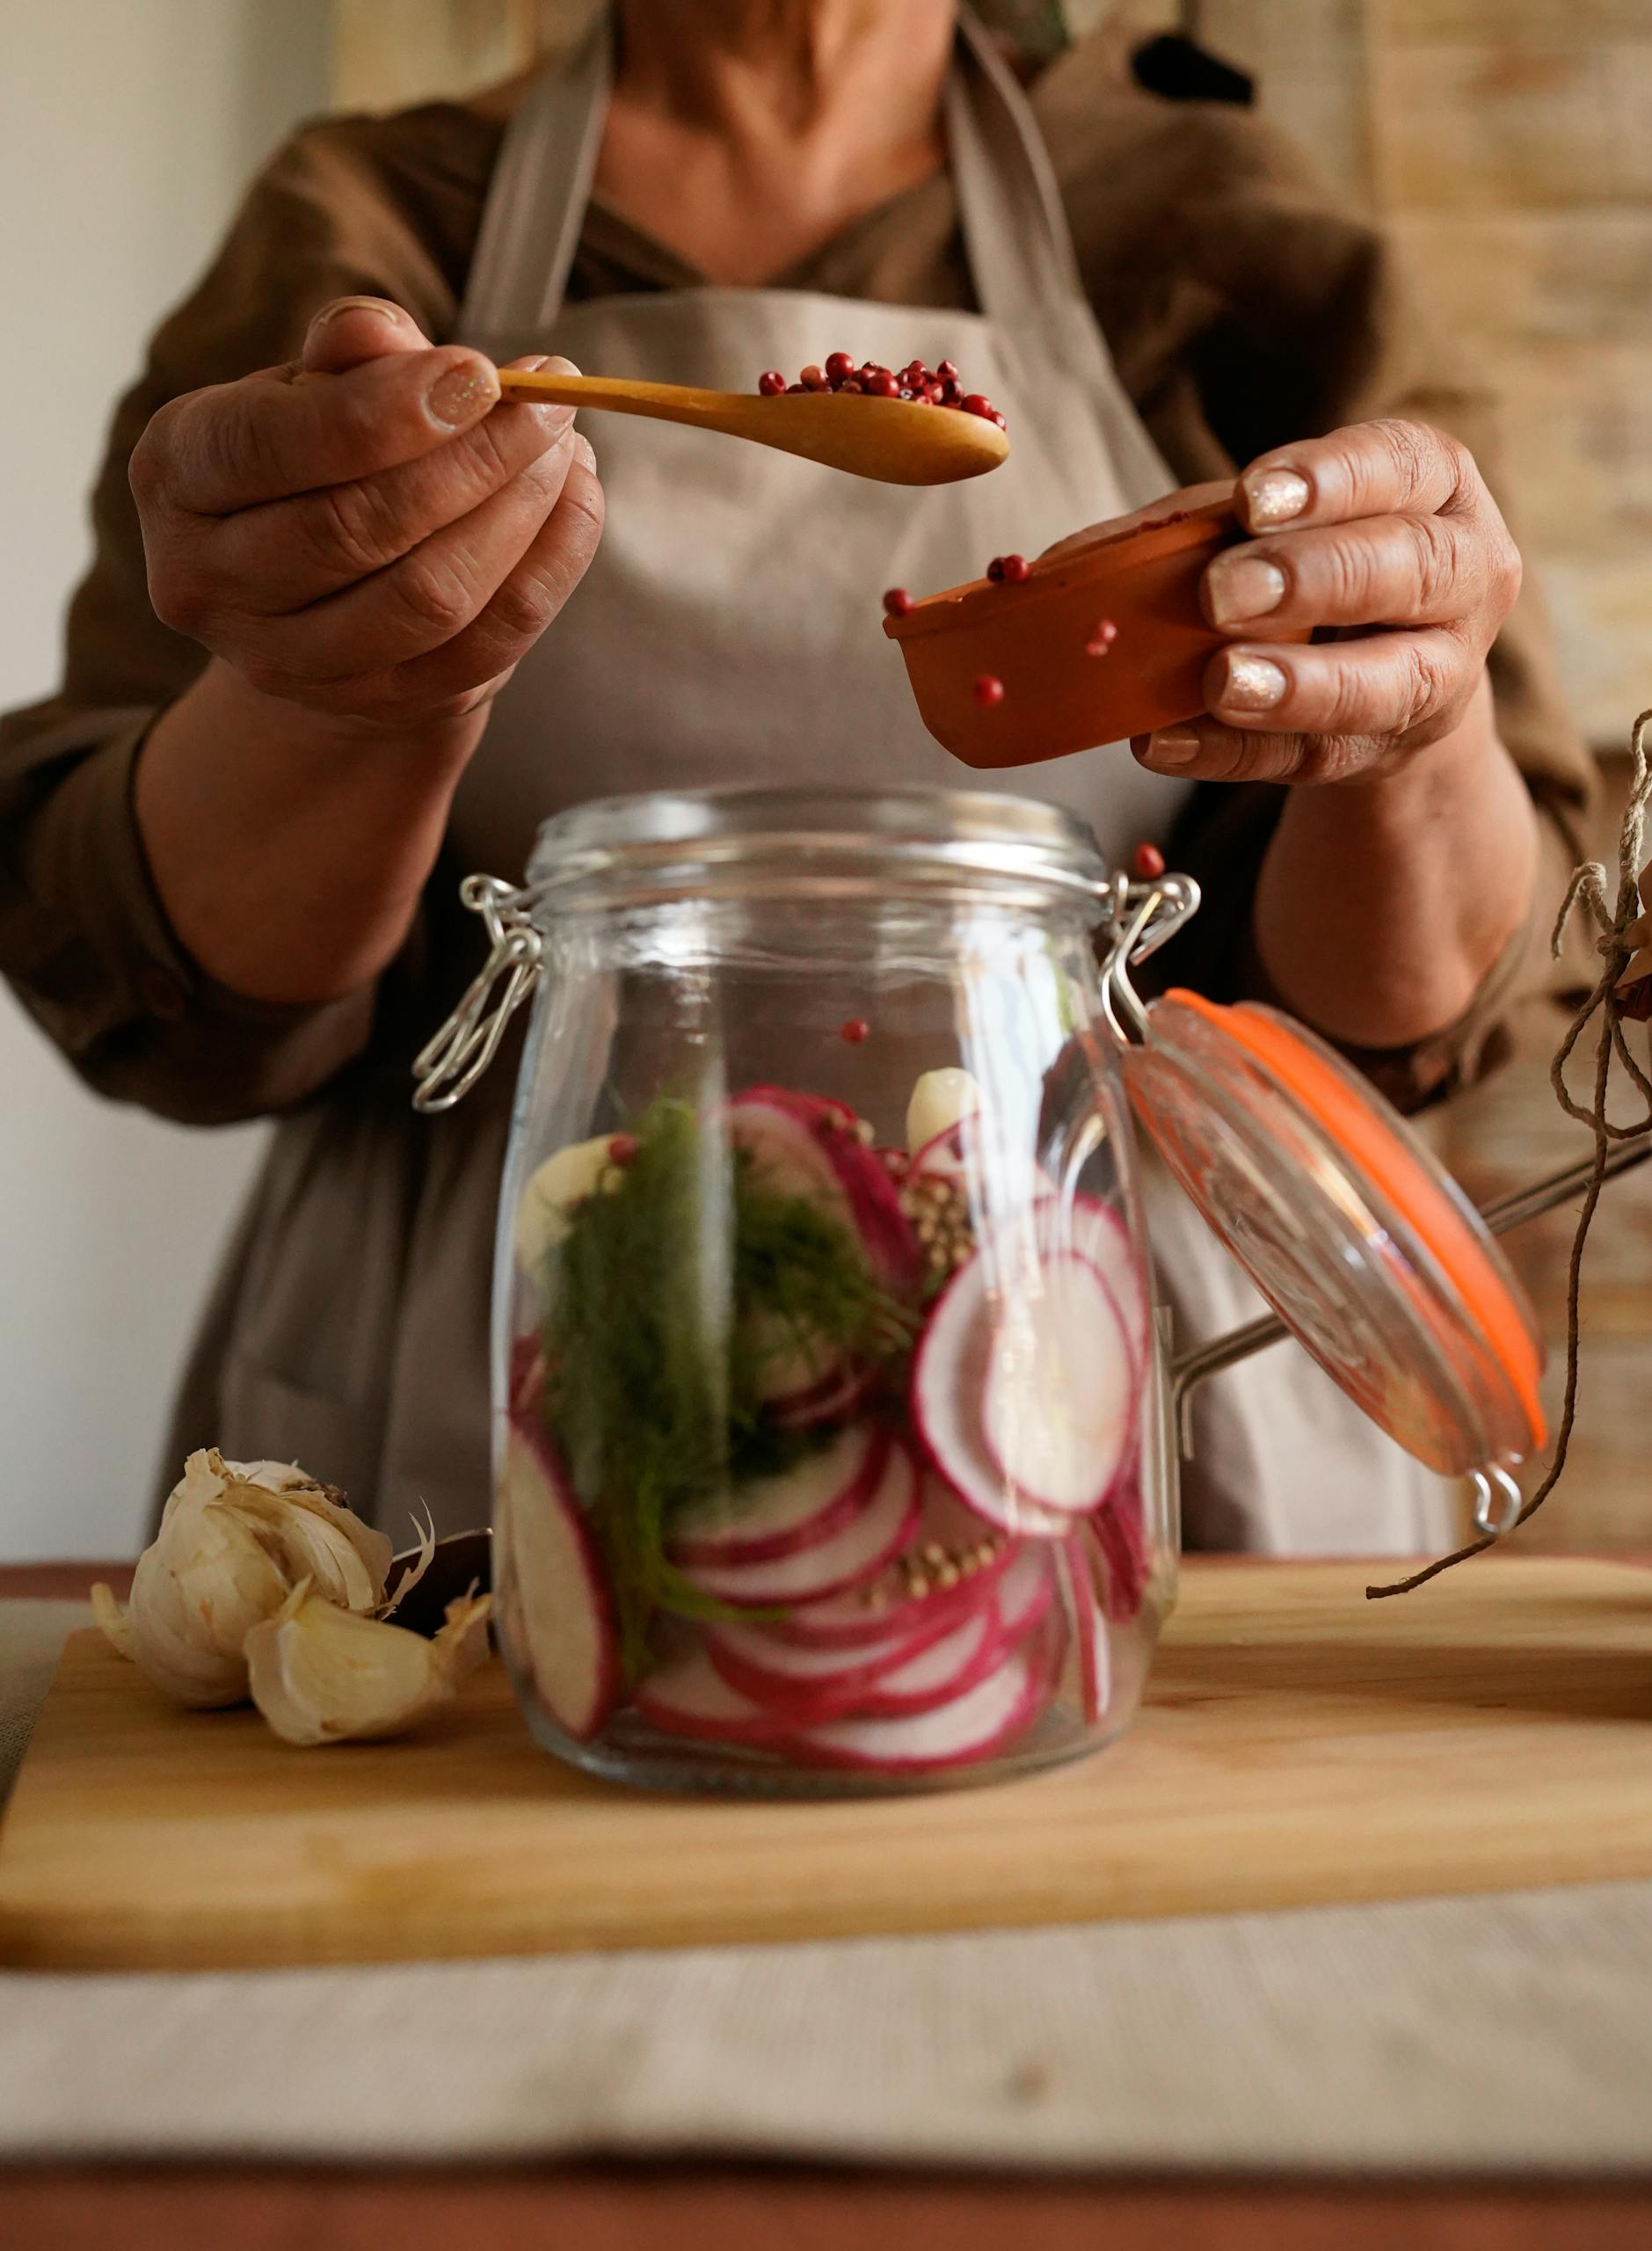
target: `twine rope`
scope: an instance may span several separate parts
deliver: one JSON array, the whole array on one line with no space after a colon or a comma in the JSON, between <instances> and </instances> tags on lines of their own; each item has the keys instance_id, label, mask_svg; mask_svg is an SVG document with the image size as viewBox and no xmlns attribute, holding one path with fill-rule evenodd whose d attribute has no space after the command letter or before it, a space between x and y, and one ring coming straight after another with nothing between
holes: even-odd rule
<instances>
[{"instance_id":1,"label":"twine rope","mask_svg":"<svg viewBox=\"0 0 1652 2251\"><path fill-rule=\"evenodd\" d=\"M1568 925L1581 909L1596 927L1595 949L1602 965L1596 982L1575 1014L1550 1067L1550 1085L1565 1114L1590 1128L1594 1139L1593 1165L1573 1240L1568 1271L1565 1388L1561 1414L1548 1469L1505 1533L1479 1538L1397 1583L1366 1587L1368 1600L1410 1592L1452 1567L1500 1543L1528 1521L1554 1490L1563 1473L1574 1430L1578 1389L1581 1273L1587 1240L1604 1183L1612 1142L1637 1138L1652 1126L1652 1081L1630 1051L1624 1034L1625 1002L1619 987L1635 947L1627 934L1642 912L1638 886L1652 786L1652 708L1640 713L1630 733L1632 779L1619 835L1616 900L1609 899L1607 870L1599 863L1587 863L1574 871L1552 935L1551 952L1558 959ZM1632 1124L1615 1124L1606 1114L1613 1057L1620 1063L1647 1105L1646 1114ZM1567 1068L1588 1026L1598 1016L1591 1095L1586 1105L1575 1099L1566 1082Z\"/></svg>"}]
</instances>

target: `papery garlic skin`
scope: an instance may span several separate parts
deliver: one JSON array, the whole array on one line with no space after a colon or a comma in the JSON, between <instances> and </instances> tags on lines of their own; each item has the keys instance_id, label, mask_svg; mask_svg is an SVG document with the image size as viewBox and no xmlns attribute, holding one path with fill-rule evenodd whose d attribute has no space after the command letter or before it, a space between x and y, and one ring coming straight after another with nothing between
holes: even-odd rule
<instances>
[{"instance_id":1,"label":"papery garlic skin","mask_svg":"<svg viewBox=\"0 0 1652 2251\"><path fill-rule=\"evenodd\" d=\"M981 1087L972 1073L957 1067L934 1069L919 1076L909 1101L906 1119L906 1147L914 1155L966 1117L979 1112L983 1106Z\"/></svg>"},{"instance_id":2,"label":"papery garlic skin","mask_svg":"<svg viewBox=\"0 0 1652 2251\"><path fill-rule=\"evenodd\" d=\"M465 1598L448 1606L447 1623L431 1641L389 1622L339 1610L302 1583L274 1616L257 1625L248 1635L246 1648L251 1699L276 1735L301 1748L400 1735L446 1702L485 1653L489 1597Z\"/></svg>"},{"instance_id":3,"label":"papery garlic skin","mask_svg":"<svg viewBox=\"0 0 1652 2251\"><path fill-rule=\"evenodd\" d=\"M537 1278L549 1252L558 1245L568 1231L568 1213L574 1205L598 1190L612 1163L610 1134L565 1147L548 1158L530 1175L518 1200L513 1222L513 1245L519 1267L530 1278Z\"/></svg>"},{"instance_id":4,"label":"papery garlic skin","mask_svg":"<svg viewBox=\"0 0 1652 2251\"><path fill-rule=\"evenodd\" d=\"M167 1500L156 1537L137 1563L129 1606L122 1612L108 1589L94 1590L94 1616L112 1643L164 1694L186 1707L210 1708L244 1701L249 1691L244 1645L251 1630L280 1610L296 1583L309 1578L348 1608L371 1611L381 1602L391 1551L389 1540L356 1519L304 1471L291 1464L229 1462L213 1448L191 1454L180 1482Z\"/></svg>"}]
</instances>

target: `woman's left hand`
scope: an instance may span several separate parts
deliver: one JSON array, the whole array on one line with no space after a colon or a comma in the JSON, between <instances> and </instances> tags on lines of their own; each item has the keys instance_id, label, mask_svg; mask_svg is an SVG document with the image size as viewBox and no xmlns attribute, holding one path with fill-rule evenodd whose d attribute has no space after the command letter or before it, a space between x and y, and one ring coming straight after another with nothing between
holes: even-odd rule
<instances>
[{"instance_id":1,"label":"woman's left hand","mask_svg":"<svg viewBox=\"0 0 1652 2251\"><path fill-rule=\"evenodd\" d=\"M1378 777L1457 729L1481 682L1487 651L1519 590L1520 555L1467 449L1452 436L1423 424L1379 419L1272 450L1249 465L1237 483L1235 505L1251 538L1220 553L1205 570L1201 595L1208 619L1230 642L1212 658L1204 676L1209 713L1185 725L1160 730L1132 745L1139 761L1153 770L1190 778L1305 784ZM1335 630L1335 637L1309 645L1278 642L1277 635L1306 627Z\"/></svg>"}]
</instances>

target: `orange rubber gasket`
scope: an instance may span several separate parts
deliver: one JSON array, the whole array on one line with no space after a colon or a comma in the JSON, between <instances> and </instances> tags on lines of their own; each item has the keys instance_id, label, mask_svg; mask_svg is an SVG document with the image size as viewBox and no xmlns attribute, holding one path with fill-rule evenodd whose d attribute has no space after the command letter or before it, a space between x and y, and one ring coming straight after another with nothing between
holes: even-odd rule
<instances>
[{"instance_id":1,"label":"orange rubber gasket","mask_svg":"<svg viewBox=\"0 0 1652 2251\"><path fill-rule=\"evenodd\" d=\"M1248 1005L1221 1006L1183 987L1165 994L1226 1034L1277 1079L1355 1169L1367 1177L1415 1233L1481 1328L1530 1423L1534 1447L1546 1443L1547 1428L1539 1394L1540 1358L1519 1308L1461 1214L1384 1120L1292 1032Z\"/></svg>"}]
</instances>

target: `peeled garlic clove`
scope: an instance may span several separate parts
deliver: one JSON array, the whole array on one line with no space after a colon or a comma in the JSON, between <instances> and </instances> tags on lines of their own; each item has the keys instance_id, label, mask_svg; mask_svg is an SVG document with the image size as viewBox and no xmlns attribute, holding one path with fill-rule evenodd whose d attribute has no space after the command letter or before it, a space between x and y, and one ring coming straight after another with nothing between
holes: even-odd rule
<instances>
[{"instance_id":1,"label":"peeled garlic clove","mask_svg":"<svg viewBox=\"0 0 1652 2251\"><path fill-rule=\"evenodd\" d=\"M301 1583L275 1615L253 1628L246 1641L251 1698L276 1735L301 1747L401 1734L450 1697L484 1650L489 1598L469 1598L448 1607L448 1622L431 1642L390 1623L339 1609Z\"/></svg>"},{"instance_id":2,"label":"peeled garlic clove","mask_svg":"<svg viewBox=\"0 0 1652 2251\"><path fill-rule=\"evenodd\" d=\"M567 1234L569 1209L586 1196L597 1191L611 1163L610 1148L612 1136L605 1135L566 1147L543 1162L530 1176L518 1200L513 1226L513 1244L519 1267L531 1278L538 1277L545 1259Z\"/></svg>"},{"instance_id":3,"label":"peeled garlic clove","mask_svg":"<svg viewBox=\"0 0 1652 2251\"><path fill-rule=\"evenodd\" d=\"M981 1088L972 1074L960 1067L946 1067L926 1072L916 1082L909 1103L906 1119L906 1147L913 1155L965 1117L979 1112L983 1106Z\"/></svg>"}]
</instances>

